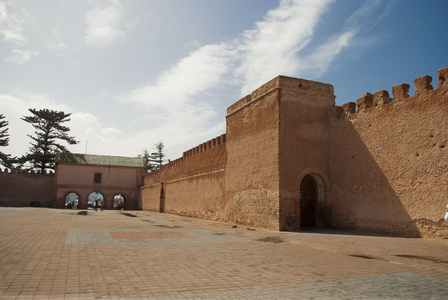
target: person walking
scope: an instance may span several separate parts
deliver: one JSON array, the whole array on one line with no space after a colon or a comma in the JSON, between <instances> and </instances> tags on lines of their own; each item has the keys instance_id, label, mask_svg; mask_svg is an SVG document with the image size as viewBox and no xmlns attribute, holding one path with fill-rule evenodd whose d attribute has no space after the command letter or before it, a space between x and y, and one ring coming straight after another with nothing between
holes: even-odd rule
<instances>
[{"instance_id":1,"label":"person walking","mask_svg":"<svg viewBox=\"0 0 448 300\"><path fill-rule=\"evenodd\" d=\"M102 200L101 207L101 212L103 212L104 207L104 203Z\"/></svg>"},{"instance_id":2,"label":"person walking","mask_svg":"<svg viewBox=\"0 0 448 300\"><path fill-rule=\"evenodd\" d=\"M98 204L98 200L95 200L94 203L94 212L97 212Z\"/></svg>"},{"instance_id":3,"label":"person walking","mask_svg":"<svg viewBox=\"0 0 448 300\"><path fill-rule=\"evenodd\" d=\"M444 219L444 221L448 223L448 210L445 214ZM447 207L448 209L448 204Z\"/></svg>"}]
</instances>

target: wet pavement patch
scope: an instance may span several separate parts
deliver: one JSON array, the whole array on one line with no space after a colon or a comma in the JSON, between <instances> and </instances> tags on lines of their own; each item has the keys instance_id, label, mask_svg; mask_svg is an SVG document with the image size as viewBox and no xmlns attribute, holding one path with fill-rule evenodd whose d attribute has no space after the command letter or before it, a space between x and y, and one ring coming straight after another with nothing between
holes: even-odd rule
<instances>
[{"instance_id":1,"label":"wet pavement patch","mask_svg":"<svg viewBox=\"0 0 448 300\"><path fill-rule=\"evenodd\" d=\"M137 217L137 216L130 213L123 213L121 214L129 217Z\"/></svg>"},{"instance_id":2,"label":"wet pavement patch","mask_svg":"<svg viewBox=\"0 0 448 300\"><path fill-rule=\"evenodd\" d=\"M263 237L265 238L260 238L255 241L266 242L275 243L277 243L275 244L280 243L284 241L279 237Z\"/></svg>"},{"instance_id":3,"label":"wet pavement patch","mask_svg":"<svg viewBox=\"0 0 448 300\"><path fill-rule=\"evenodd\" d=\"M368 259L378 259L376 258L371 256L365 255L353 254L349 254L349 256L354 257Z\"/></svg>"},{"instance_id":4,"label":"wet pavement patch","mask_svg":"<svg viewBox=\"0 0 448 300\"><path fill-rule=\"evenodd\" d=\"M178 225L157 225L157 227L166 228L174 229L175 228L183 228L182 226Z\"/></svg>"}]
</instances>

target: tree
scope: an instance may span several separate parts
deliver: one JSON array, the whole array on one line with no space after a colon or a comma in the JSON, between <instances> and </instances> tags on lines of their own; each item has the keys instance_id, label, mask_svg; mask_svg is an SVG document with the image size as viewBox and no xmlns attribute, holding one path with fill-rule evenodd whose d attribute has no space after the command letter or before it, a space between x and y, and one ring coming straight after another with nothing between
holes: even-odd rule
<instances>
[{"instance_id":1,"label":"tree","mask_svg":"<svg viewBox=\"0 0 448 300\"><path fill-rule=\"evenodd\" d=\"M5 147L9 145L9 137L8 130L7 125L8 127L9 122L5 120L4 121L5 117L3 114L0 114L0 146ZM11 158L11 154L6 154L0 151L0 164L8 168L13 168L13 163L15 162L15 158Z\"/></svg>"},{"instance_id":2,"label":"tree","mask_svg":"<svg viewBox=\"0 0 448 300\"><path fill-rule=\"evenodd\" d=\"M147 149L143 149L145 150L142 150L142 155L139 155L139 157L143 157L145 159L146 167L146 168L148 172L151 171L150 156L150 154L148 150Z\"/></svg>"},{"instance_id":3,"label":"tree","mask_svg":"<svg viewBox=\"0 0 448 300\"><path fill-rule=\"evenodd\" d=\"M164 161L164 159L165 155L163 151L164 147L162 140L154 145L155 151L156 152L152 152L149 156L149 169L152 171L160 169Z\"/></svg>"},{"instance_id":4,"label":"tree","mask_svg":"<svg viewBox=\"0 0 448 300\"><path fill-rule=\"evenodd\" d=\"M34 136L28 135L34 142L31 142L30 153L27 154L22 158L24 162L29 161L35 169L40 169L42 173L47 169L54 169L56 153L70 153L66 147L58 143L59 140L64 141L71 145L78 143L74 137L70 137L67 133L71 129L61 124L70 121L69 116L72 114L61 111L56 111L45 109L38 110L34 109L28 109L34 115L30 116L25 116L21 119L31 124L36 130Z\"/></svg>"}]
</instances>

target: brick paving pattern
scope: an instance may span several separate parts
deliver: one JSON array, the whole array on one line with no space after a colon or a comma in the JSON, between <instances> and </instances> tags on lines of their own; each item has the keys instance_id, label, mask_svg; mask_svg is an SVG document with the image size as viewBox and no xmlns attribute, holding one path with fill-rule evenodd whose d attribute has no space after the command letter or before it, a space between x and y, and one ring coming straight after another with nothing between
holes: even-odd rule
<instances>
[{"instance_id":1,"label":"brick paving pattern","mask_svg":"<svg viewBox=\"0 0 448 300\"><path fill-rule=\"evenodd\" d=\"M157 213L137 211L89 211L86 216L78 215L78 210L63 210L39 208L0 208L0 299L446 299L448 294L448 240L412 239L364 235L328 230L293 233L272 231L244 226Z\"/></svg>"}]
</instances>

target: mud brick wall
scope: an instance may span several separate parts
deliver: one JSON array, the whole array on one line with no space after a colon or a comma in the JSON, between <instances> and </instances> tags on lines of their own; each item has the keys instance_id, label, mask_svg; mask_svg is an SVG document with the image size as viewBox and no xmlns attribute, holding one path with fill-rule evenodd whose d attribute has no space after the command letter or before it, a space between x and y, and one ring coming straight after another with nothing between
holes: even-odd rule
<instances>
[{"instance_id":1,"label":"mud brick wall","mask_svg":"<svg viewBox=\"0 0 448 300\"><path fill-rule=\"evenodd\" d=\"M331 146L331 199L333 206L333 223L335 227L358 229L372 232L389 233L408 236L448 236L448 230L442 219L448 203L448 75L448 68L439 70L439 84L435 90L431 84L432 79L429 75L414 79L415 95L409 96L410 87L407 83L392 87L393 98L391 100L387 91L380 91L372 95L367 93L357 101L357 112L353 102L342 106L346 113L341 116L336 112L332 121Z\"/></svg>"},{"instance_id":2,"label":"mud brick wall","mask_svg":"<svg viewBox=\"0 0 448 300\"><path fill-rule=\"evenodd\" d=\"M16 172L6 169L4 170L0 170L0 206L25 207L34 206L51 207L53 196L54 174L43 174L30 171Z\"/></svg>"}]
</instances>

